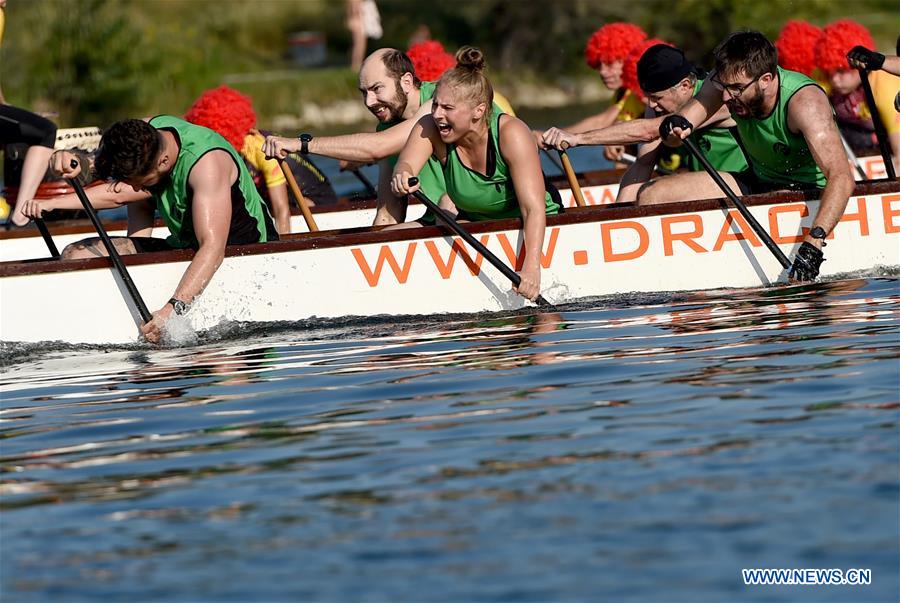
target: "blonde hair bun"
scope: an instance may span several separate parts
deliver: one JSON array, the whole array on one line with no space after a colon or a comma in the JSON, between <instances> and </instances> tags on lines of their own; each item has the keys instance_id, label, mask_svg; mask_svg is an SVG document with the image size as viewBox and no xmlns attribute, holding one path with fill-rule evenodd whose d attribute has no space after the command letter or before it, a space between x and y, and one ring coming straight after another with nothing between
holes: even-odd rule
<instances>
[{"instance_id":1,"label":"blonde hair bun","mask_svg":"<svg viewBox=\"0 0 900 603\"><path fill-rule=\"evenodd\" d=\"M457 52L455 57L457 62L457 66L474 72L482 72L485 68L485 62L484 55L480 49L470 46L462 46Z\"/></svg>"}]
</instances>

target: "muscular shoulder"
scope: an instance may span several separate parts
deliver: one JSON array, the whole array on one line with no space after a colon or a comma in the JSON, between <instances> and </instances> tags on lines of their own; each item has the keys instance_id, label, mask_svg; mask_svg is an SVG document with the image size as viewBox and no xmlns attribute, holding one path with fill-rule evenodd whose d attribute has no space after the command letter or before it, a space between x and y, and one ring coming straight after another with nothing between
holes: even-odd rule
<instances>
[{"instance_id":1,"label":"muscular shoulder","mask_svg":"<svg viewBox=\"0 0 900 603\"><path fill-rule=\"evenodd\" d=\"M192 188L196 191L204 189L216 188L226 184L229 188L236 181L238 173L234 159L227 151L220 149L215 149L204 154L196 163L192 169L188 181Z\"/></svg>"},{"instance_id":2,"label":"muscular shoulder","mask_svg":"<svg viewBox=\"0 0 900 603\"><path fill-rule=\"evenodd\" d=\"M796 132L813 127L819 127L832 121L832 107L827 97L822 89L814 85L807 85L796 92L791 98L787 105L788 117L788 123L791 130Z\"/></svg>"},{"instance_id":3,"label":"muscular shoulder","mask_svg":"<svg viewBox=\"0 0 900 603\"><path fill-rule=\"evenodd\" d=\"M502 142L510 141L511 142L517 142L521 141L523 136L533 143L533 139L529 127L521 119L505 114L505 116L500 118L499 125L499 134Z\"/></svg>"}]
</instances>

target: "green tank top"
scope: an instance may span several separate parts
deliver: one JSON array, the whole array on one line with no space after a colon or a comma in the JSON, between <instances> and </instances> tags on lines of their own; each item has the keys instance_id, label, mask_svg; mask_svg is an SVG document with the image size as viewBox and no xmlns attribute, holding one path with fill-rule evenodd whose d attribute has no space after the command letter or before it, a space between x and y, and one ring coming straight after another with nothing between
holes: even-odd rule
<instances>
[{"instance_id":1,"label":"green tank top","mask_svg":"<svg viewBox=\"0 0 900 603\"><path fill-rule=\"evenodd\" d=\"M516 217L522 216L508 167L500 153L499 122L502 113L496 110L491 113L489 125L487 175L479 173L466 167L459 158L455 145L451 144L447 146L446 163L443 168L448 193L458 209L465 212L467 218L476 221ZM545 214L553 215L559 212L559 206L552 198L549 192L545 192Z\"/></svg>"},{"instance_id":2,"label":"green tank top","mask_svg":"<svg viewBox=\"0 0 900 603\"><path fill-rule=\"evenodd\" d=\"M788 124L788 103L797 91L807 86L818 86L815 81L804 75L778 67L779 87L775 108L769 116L763 119L733 116L737 124L739 140L745 151L751 168L757 178L762 182L780 184L806 184L824 187L826 180L824 175L815 162L803 136L790 131Z\"/></svg>"},{"instance_id":3,"label":"green tank top","mask_svg":"<svg viewBox=\"0 0 900 603\"><path fill-rule=\"evenodd\" d=\"M151 190L159 212L171 233L167 240L175 248L199 247L192 223L191 202L192 194L187 183L190 173L196 162L208 152L217 149L225 150L231 155L239 172L239 178L231 187L232 214L227 245L269 241L279 239L272 219L240 155L224 138L212 130L192 124L173 116L162 115L152 118L149 122L153 127L172 131L178 139L179 150L174 167L168 178Z\"/></svg>"},{"instance_id":4,"label":"green tank top","mask_svg":"<svg viewBox=\"0 0 900 603\"><path fill-rule=\"evenodd\" d=\"M422 191L437 204L446 190L441 164L436 159L429 159L418 175ZM420 94L420 106L430 101L433 97L436 86L436 82L422 82L419 90ZM379 123L375 131L382 131L398 124L402 120L396 120L392 122ZM399 156L395 155L388 158L388 162L392 168L396 165Z\"/></svg>"},{"instance_id":5,"label":"green tank top","mask_svg":"<svg viewBox=\"0 0 900 603\"><path fill-rule=\"evenodd\" d=\"M743 152L730 129L722 127L709 127L700 129L690 137L699 148L703 150L705 157L716 170L724 172L743 172L749 168ZM681 163L691 171L704 171L703 167L695 157L684 148L680 146ZM696 95L704 80L697 79L693 93Z\"/></svg>"}]
</instances>

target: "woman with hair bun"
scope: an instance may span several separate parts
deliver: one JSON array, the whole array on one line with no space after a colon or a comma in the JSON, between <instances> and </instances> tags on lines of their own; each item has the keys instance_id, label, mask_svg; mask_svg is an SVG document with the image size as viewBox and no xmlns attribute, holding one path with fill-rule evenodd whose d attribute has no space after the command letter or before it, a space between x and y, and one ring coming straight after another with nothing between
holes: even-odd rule
<instances>
[{"instance_id":1,"label":"woman with hair bun","mask_svg":"<svg viewBox=\"0 0 900 603\"><path fill-rule=\"evenodd\" d=\"M402 196L418 190L419 186L410 186L408 180L419 172L430 157L434 156L441 164L449 196L459 210L458 219L475 221L519 217L523 218L525 241L525 259L520 275L522 283L515 289L521 296L534 300L540 292L540 261L547 215L557 214L561 208L556 191L546 181L541 171L539 157L528 126L517 118L492 110L493 88L484 71L484 58L481 50L466 46L456 53L457 66L444 73L436 87L432 112L419 120L410 135L393 172L392 189L395 195Z\"/></svg>"}]
</instances>

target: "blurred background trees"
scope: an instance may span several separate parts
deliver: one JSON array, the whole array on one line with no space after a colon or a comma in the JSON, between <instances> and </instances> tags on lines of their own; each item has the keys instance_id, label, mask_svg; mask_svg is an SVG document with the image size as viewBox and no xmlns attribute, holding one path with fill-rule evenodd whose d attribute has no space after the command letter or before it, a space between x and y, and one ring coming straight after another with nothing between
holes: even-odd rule
<instances>
[{"instance_id":1,"label":"blurred background trees","mask_svg":"<svg viewBox=\"0 0 900 603\"><path fill-rule=\"evenodd\" d=\"M34 110L56 112L61 126L105 125L120 117L168 112L180 115L201 91L224 82L253 95L263 126L279 113L297 112L308 103L327 106L340 100L357 103L356 76L347 67L350 39L344 23L344 2L332 0L8 0L0 79L8 101ZM900 25L895 0L769 0L643 0L624 2L593 0L378 0L385 37L369 45L406 48L411 34L422 24L451 51L462 44L474 44L486 50L493 75L510 87L522 80L552 86L563 80L590 81L597 79L582 61L584 45L591 33L604 23L622 19L641 25L651 34L679 44L696 62L709 65L709 51L728 32L742 27L757 28L774 38L787 18L802 18L819 25L846 15L870 27L882 51L892 51ZM322 31L327 41L327 66L306 70L288 61L290 34L300 31ZM525 97L512 100L521 105L535 100Z\"/></svg>"}]
</instances>

